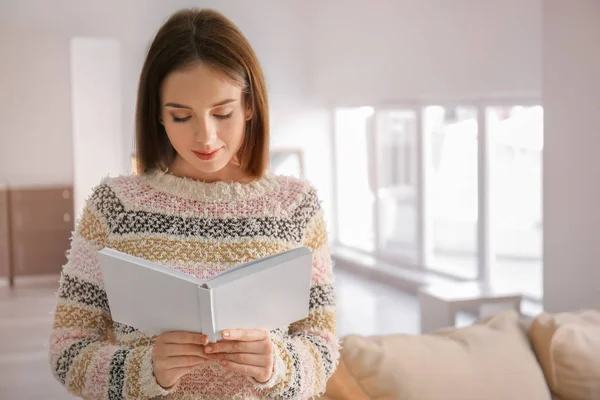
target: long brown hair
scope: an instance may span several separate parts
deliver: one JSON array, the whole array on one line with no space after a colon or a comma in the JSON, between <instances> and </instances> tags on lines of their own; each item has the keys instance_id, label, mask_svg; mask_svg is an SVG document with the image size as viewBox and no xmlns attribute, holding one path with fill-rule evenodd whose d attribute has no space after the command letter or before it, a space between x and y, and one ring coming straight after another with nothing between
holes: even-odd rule
<instances>
[{"instance_id":1,"label":"long brown hair","mask_svg":"<svg viewBox=\"0 0 600 400\"><path fill-rule=\"evenodd\" d=\"M243 143L238 154L242 170L254 178L260 178L264 173L268 165L269 154L269 121L267 91L263 73L255 53L249 42L234 23L218 12L206 9L185 9L177 12L170 17L158 31L150 47L141 72L138 93L136 115L136 146L137 172L142 173L158 168L165 170L174 159L176 152L170 143L164 127L160 122L161 114L160 88L165 77L171 72L200 62L215 68L221 72L233 83L242 87L244 104L252 110L252 118L247 122Z\"/></svg>"}]
</instances>

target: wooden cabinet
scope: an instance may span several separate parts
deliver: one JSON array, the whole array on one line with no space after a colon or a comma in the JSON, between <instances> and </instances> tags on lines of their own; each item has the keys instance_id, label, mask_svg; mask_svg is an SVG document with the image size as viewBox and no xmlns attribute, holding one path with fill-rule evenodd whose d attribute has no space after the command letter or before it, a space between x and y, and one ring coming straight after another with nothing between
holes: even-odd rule
<instances>
[{"instance_id":1,"label":"wooden cabinet","mask_svg":"<svg viewBox=\"0 0 600 400\"><path fill-rule=\"evenodd\" d=\"M15 276L22 276L58 274L66 262L66 253L69 248L74 225L73 192L72 187L54 187L46 188L10 189L8 193L9 198L10 246L12 263L11 270Z\"/></svg>"},{"instance_id":2,"label":"wooden cabinet","mask_svg":"<svg viewBox=\"0 0 600 400\"><path fill-rule=\"evenodd\" d=\"M12 217L11 224L14 232L27 232L31 231L40 232L72 230L73 226L73 207L72 190L64 188L55 188L57 189L15 190L11 190L11 207Z\"/></svg>"},{"instance_id":3,"label":"wooden cabinet","mask_svg":"<svg viewBox=\"0 0 600 400\"><path fill-rule=\"evenodd\" d=\"M10 257L9 248L10 250L9 240L8 199L8 191L4 188L0 187L0 278L5 278L9 276Z\"/></svg>"}]
</instances>

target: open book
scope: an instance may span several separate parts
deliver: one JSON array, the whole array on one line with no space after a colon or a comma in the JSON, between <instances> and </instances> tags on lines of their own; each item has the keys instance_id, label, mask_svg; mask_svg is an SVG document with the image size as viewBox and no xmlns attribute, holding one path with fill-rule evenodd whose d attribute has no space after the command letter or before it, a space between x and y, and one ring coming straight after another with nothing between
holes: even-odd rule
<instances>
[{"instance_id":1,"label":"open book","mask_svg":"<svg viewBox=\"0 0 600 400\"><path fill-rule=\"evenodd\" d=\"M271 330L285 327L308 316L309 301L312 270L312 256L308 248L302 247L293 250L259 259L233 267L205 281L188 274L108 248L102 249L99 253L101 271L104 279L104 285L113 320L133 327L148 334L157 335L171 331L183 331L200 332L206 334L210 342L221 340L221 331L225 329L258 329Z\"/></svg>"}]
</instances>

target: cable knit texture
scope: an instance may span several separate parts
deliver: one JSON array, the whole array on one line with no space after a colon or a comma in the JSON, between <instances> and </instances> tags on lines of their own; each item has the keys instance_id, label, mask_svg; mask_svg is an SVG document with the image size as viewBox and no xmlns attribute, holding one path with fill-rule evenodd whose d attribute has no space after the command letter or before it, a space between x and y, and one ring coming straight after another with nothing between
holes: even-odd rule
<instances>
[{"instance_id":1,"label":"cable knit texture","mask_svg":"<svg viewBox=\"0 0 600 400\"><path fill-rule=\"evenodd\" d=\"M327 233L322 211L315 189L305 180L268 174L258 181L250 183L204 183L156 171L145 174L105 178L93 191L74 232L67 262L62 272L50 343L50 361L53 374L72 394L87 399L117 400L122 399L258 399L263 398L308 399L324 392L327 381L337 366L339 355L339 343L336 336L335 303L331 257L327 247ZM274 372L270 380L261 384L248 377L226 370L217 363L204 364L183 377L175 387L166 390L159 386L153 374L151 352L155 337L148 336L132 327L113 321L99 266L98 250L108 247L205 279L238 264L295 248L307 246L313 252L313 274L308 318L271 332L274 349Z\"/></svg>"}]
</instances>

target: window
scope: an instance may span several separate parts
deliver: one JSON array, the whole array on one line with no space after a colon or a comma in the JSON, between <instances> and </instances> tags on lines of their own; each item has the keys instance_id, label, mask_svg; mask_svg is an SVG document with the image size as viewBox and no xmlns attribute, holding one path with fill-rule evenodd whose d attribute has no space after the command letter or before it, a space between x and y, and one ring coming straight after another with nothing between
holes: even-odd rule
<instances>
[{"instance_id":1,"label":"window","mask_svg":"<svg viewBox=\"0 0 600 400\"><path fill-rule=\"evenodd\" d=\"M417 144L416 113L412 110L403 110L384 110L376 113L376 137L377 147L373 158L377 161L377 190L379 246L382 254L392 257L404 257L414 262L417 260L417 168Z\"/></svg>"},{"instance_id":2,"label":"window","mask_svg":"<svg viewBox=\"0 0 600 400\"><path fill-rule=\"evenodd\" d=\"M337 229L339 242L346 246L373 253L375 249L374 218L374 191L372 185L372 177L369 159L374 153L369 147L368 134L370 130L369 126L374 109L367 107L356 108L338 109L335 113L336 171L337 191L336 195L337 203Z\"/></svg>"},{"instance_id":3,"label":"window","mask_svg":"<svg viewBox=\"0 0 600 400\"><path fill-rule=\"evenodd\" d=\"M538 105L516 106L521 102L498 106L482 102L458 106L445 106L426 104L392 108L366 107L335 109L334 134L337 244L371 254L377 258L414 268L423 268L434 273L470 280L487 279L494 289L518 291L530 298L542 299L542 192L543 108ZM479 233L489 234L489 238L480 237Z\"/></svg>"},{"instance_id":4,"label":"window","mask_svg":"<svg viewBox=\"0 0 600 400\"><path fill-rule=\"evenodd\" d=\"M428 218L425 222L428 226L430 242L426 248L425 262L427 267L456 276L473 279L477 277L477 246L478 196L478 138L477 109L470 107L447 108L436 106L425 107L424 118L425 151L427 176L425 194Z\"/></svg>"},{"instance_id":5,"label":"window","mask_svg":"<svg viewBox=\"0 0 600 400\"><path fill-rule=\"evenodd\" d=\"M490 161L491 220L493 259L490 270L490 279L495 288L502 290L516 290L537 298L542 297L542 160L543 138L543 111L541 106L526 107L515 106L513 107L491 107L487 109L487 129L489 136L491 163Z\"/></svg>"}]
</instances>

